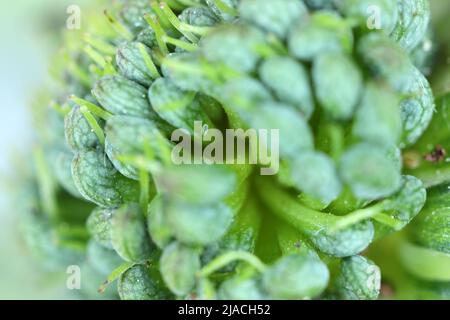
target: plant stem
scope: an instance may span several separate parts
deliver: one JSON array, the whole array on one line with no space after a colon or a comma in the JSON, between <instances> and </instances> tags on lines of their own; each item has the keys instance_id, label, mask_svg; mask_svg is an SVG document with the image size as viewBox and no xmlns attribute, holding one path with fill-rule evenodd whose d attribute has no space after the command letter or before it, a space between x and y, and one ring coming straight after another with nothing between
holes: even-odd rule
<instances>
[{"instance_id":1,"label":"plant stem","mask_svg":"<svg viewBox=\"0 0 450 320\"><path fill-rule=\"evenodd\" d=\"M103 293L106 290L107 286L119 278L122 274L135 265L135 263L133 262L125 262L111 272L106 281L102 284L98 290L99 293Z\"/></svg>"},{"instance_id":2,"label":"plant stem","mask_svg":"<svg viewBox=\"0 0 450 320\"><path fill-rule=\"evenodd\" d=\"M338 221L330 228L330 232L333 233L339 231L348 227L356 224L366 219L373 218L379 214L384 208L384 204L381 202L377 204L363 209L357 210L344 216L340 217Z\"/></svg>"},{"instance_id":3,"label":"plant stem","mask_svg":"<svg viewBox=\"0 0 450 320\"><path fill-rule=\"evenodd\" d=\"M265 271L267 267L262 261L254 255L248 252L244 251L230 251L221 255L213 260L200 270L199 277L207 277L216 271L235 261L241 260L246 262L252 266L261 273Z\"/></svg>"},{"instance_id":4,"label":"plant stem","mask_svg":"<svg viewBox=\"0 0 450 320\"><path fill-rule=\"evenodd\" d=\"M85 106L89 111L91 113L98 117L107 120L114 115L112 115L112 114L98 106L88 101L72 95L68 98L80 106Z\"/></svg>"},{"instance_id":5,"label":"plant stem","mask_svg":"<svg viewBox=\"0 0 450 320\"><path fill-rule=\"evenodd\" d=\"M328 228L339 219L339 218L331 214L325 213L311 209L302 205L293 197L274 183L267 179L261 178L258 182L258 186L259 192L267 206L280 218L298 230L308 235L314 235L315 233Z\"/></svg>"},{"instance_id":6,"label":"plant stem","mask_svg":"<svg viewBox=\"0 0 450 320\"><path fill-rule=\"evenodd\" d=\"M159 76L161 76L151 57L148 53L145 47L142 43L139 43L138 46L140 53L148 70L154 79L161 77Z\"/></svg>"},{"instance_id":7,"label":"plant stem","mask_svg":"<svg viewBox=\"0 0 450 320\"><path fill-rule=\"evenodd\" d=\"M96 135L101 145L104 146L105 142L105 136L102 129L93 115L91 114L86 106L82 105L80 109L80 110L84 117L85 118Z\"/></svg>"}]
</instances>

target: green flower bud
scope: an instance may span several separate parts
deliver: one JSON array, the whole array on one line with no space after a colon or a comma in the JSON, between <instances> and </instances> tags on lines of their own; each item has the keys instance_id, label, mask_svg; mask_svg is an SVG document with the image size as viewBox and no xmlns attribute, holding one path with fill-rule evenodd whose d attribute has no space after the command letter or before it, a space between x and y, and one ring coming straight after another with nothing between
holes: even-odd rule
<instances>
[{"instance_id":1,"label":"green flower bud","mask_svg":"<svg viewBox=\"0 0 450 320\"><path fill-rule=\"evenodd\" d=\"M196 281L196 275L200 268L200 262L198 250L188 247L176 242L175 242L165 248L160 260L160 270L166 284L172 292L178 296L184 296L191 292L194 288Z\"/></svg>"},{"instance_id":2,"label":"green flower bud","mask_svg":"<svg viewBox=\"0 0 450 320\"><path fill-rule=\"evenodd\" d=\"M319 201L325 206L330 203L338 197L342 190L342 185L338 176L336 167L332 160L325 154L317 152L301 152L298 157L289 162L290 166L287 170L289 171L289 179L294 186L309 196Z\"/></svg>"},{"instance_id":3,"label":"green flower bud","mask_svg":"<svg viewBox=\"0 0 450 320\"><path fill-rule=\"evenodd\" d=\"M171 199L178 201L196 204L215 204L230 195L235 189L237 185L237 178L235 173L226 166L220 165L182 165L180 166L173 166L165 168L160 174L155 175L155 181L158 186L158 190L162 193L169 195ZM204 197L205 193L208 193L208 197Z\"/></svg>"},{"instance_id":4,"label":"green flower bud","mask_svg":"<svg viewBox=\"0 0 450 320\"><path fill-rule=\"evenodd\" d=\"M353 36L352 31L348 24L336 13L325 11L314 13L309 17L301 20L296 27L292 28L288 41L290 52L297 58L305 60L311 60L322 53L337 52L346 52L350 53L353 47Z\"/></svg>"},{"instance_id":5,"label":"green flower bud","mask_svg":"<svg viewBox=\"0 0 450 320\"><path fill-rule=\"evenodd\" d=\"M342 299L351 300L373 300L377 299L380 292L381 280L381 275L380 270L373 262L366 258L361 256L354 256L352 257L344 258L341 262L338 276L335 281L336 290Z\"/></svg>"},{"instance_id":6,"label":"green flower bud","mask_svg":"<svg viewBox=\"0 0 450 320\"><path fill-rule=\"evenodd\" d=\"M320 260L316 254L311 251L304 251L300 253L287 255L281 258L263 274L263 286L270 296L276 299L304 299L317 297L324 291L328 283L329 277L329 272L326 265Z\"/></svg>"},{"instance_id":7,"label":"green flower bud","mask_svg":"<svg viewBox=\"0 0 450 320\"><path fill-rule=\"evenodd\" d=\"M167 211L167 215L168 221L175 236L180 242L196 245L205 245L213 243L219 240L228 230L233 220L233 214L231 210L227 205L221 203L205 206L172 201L168 204Z\"/></svg>"},{"instance_id":8,"label":"green flower bud","mask_svg":"<svg viewBox=\"0 0 450 320\"><path fill-rule=\"evenodd\" d=\"M153 12L149 5L148 1L144 0L130 0L125 2L120 12L121 18L125 23L133 32L137 32L143 28L147 26L147 25L143 17L146 14L153 13Z\"/></svg>"},{"instance_id":9,"label":"green flower bud","mask_svg":"<svg viewBox=\"0 0 450 320\"><path fill-rule=\"evenodd\" d=\"M172 241L173 237L173 233L170 226L165 209L167 205L167 199L161 195L157 195L152 201L149 206L148 211L148 218L147 222L148 231L154 243L161 249L165 247Z\"/></svg>"},{"instance_id":10,"label":"green flower bud","mask_svg":"<svg viewBox=\"0 0 450 320\"><path fill-rule=\"evenodd\" d=\"M267 295L262 288L260 281L256 279L252 279L242 278L238 276L235 276L229 279L228 279L221 284L218 293L218 298L222 300L262 300L267 299Z\"/></svg>"},{"instance_id":11,"label":"green flower bud","mask_svg":"<svg viewBox=\"0 0 450 320\"><path fill-rule=\"evenodd\" d=\"M397 41L403 48L409 51L416 47L418 43L422 40L427 30L430 18L430 3L426 0L399 0L398 2L399 17L396 25L391 35L391 37Z\"/></svg>"},{"instance_id":12,"label":"green flower bud","mask_svg":"<svg viewBox=\"0 0 450 320\"><path fill-rule=\"evenodd\" d=\"M220 21L214 14L214 12L207 8L203 7L188 7L182 11L178 18L183 22L190 25L195 26L207 27L216 25Z\"/></svg>"},{"instance_id":13,"label":"green flower bud","mask_svg":"<svg viewBox=\"0 0 450 320\"><path fill-rule=\"evenodd\" d=\"M129 203L117 209L111 221L111 238L113 247L116 251L124 260L134 262L142 262L150 258L153 248L149 235L148 235L144 217L142 212L138 204Z\"/></svg>"},{"instance_id":14,"label":"green flower bud","mask_svg":"<svg viewBox=\"0 0 450 320\"><path fill-rule=\"evenodd\" d=\"M65 148L61 148L61 150L55 150L55 153L53 157L53 165L55 177L64 189L66 191L73 196L78 198L82 198L75 185L74 181L72 177L71 167L74 155L71 151Z\"/></svg>"},{"instance_id":15,"label":"green flower bud","mask_svg":"<svg viewBox=\"0 0 450 320\"><path fill-rule=\"evenodd\" d=\"M386 151L374 145L366 144L359 144L350 148L342 157L339 170L342 178L356 196L363 199L375 199L388 196L397 191L401 183L401 176L397 165L390 159L386 158Z\"/></svg>"},{"instance_id":16,"label":"green flower bud","mask_svg":"<svg viewBox=\"0 0 450 320\"><path fill-rule=\"evenodd\" d=\"M223 9L218 6L214 0L205 0L206 3L216 15L225 21L231 21L235 19L235 18L234 14L232 14L223 10ZM239 1L240 0L221 0L225 6L232 10L237 8Z\"/></svg>"},{"instance_id":17,"label":"green flower bud","mask_svg":"<svg viewBox=\"0 0 450 320\"><path fill-rule=\"evenodd\" d=\"M294 158L304 151L311 150L313 147L313 140L312 133L306 121L303 116L290 107L281 103L273 102L269 102L259 105L259 109L252 112L246 113L244 118L250 125L250 127L257 130L262 129L270 130L275 129L279 129L279 142L280 140L279 151L281 157L290 157ZM272 150L269 144L267 149ZM285 142L289 140L289 144ZM264 143L264 141L259 142Z\"/></svg>"},{"instance_id":18,"label":"green flower bud","mask_svg":"<svg viewBox=\"0 0 450 320\"><path fill-rule=\"evenodd\" d=\"M428 127L432 119L435 109L434 96L427 79L425 77L419 70L415 69L414 72L414 79L406 89L406 93L411 96L402 101L400 105L403 125L403 133L402 142L407 146L416 142Z\"/></svg>"},{"instance_id":19,"label":"green flower bud","mask_svg":"<svg viewBox=\"0 0 450 320\"><path fill-rule=\"evenodd\" d=\"M273 0L269 2L264 0L242 0L239 4L239 13L241 18L252 23L261 28L273 33L281 38L285 37L292 24L303 18L307 15L307 9L303 3L303 2L295 0Z\"/></svg>"},{"instance_id":20,"label":"green flower bud","mask_svg":"<svg viewBox=\"0 0 450 320\"><path fill-rule=\"evenodd\" d=\"M408 230L410 233L410 239L414 242L428 248L445 253L450 254L450 213L448 196L449 192L448 185L445 184L440 186L429 189L427 193L427 203L423 209L414 221Z\"/></svg>"},{"instance_id":21,"label":"green flower bud","mask_svg":"<svg viewBox=\"0 0 450 320\"><path fill-rule=\"evenodd\" d=\"M135 167L131 165L120 160L120 157L124 155L120 152L118 148L113 145L107 137L105 140L105 152L111 162L116 169L124 176L130 179L137 180L139 179L139 170Z\"/></svg>"},{"instance_id":22,"label":"green flower bud","mask_svg":"<svg viewBox=\"0 0 450 320\"><path fill-rule=\"evenodd\" d=\"M103 152L97 151L82 152L75 156L72 165L72 175L76 186L81 195L86 199L102 207L114 207L128 201L138 200L138 184L135 182L124 177L116 170Z\"/></svg>"},{"instance_id":23,"label":"green flower bud","mask_svg":"<svg viewBox=\"0 0 450 320\"><path fill-rule=\"evenodd\" d=\"M112 249L111 236L111 221L115 211L115 209L107 209L98 207L93 210L87 221L86 225L89 232L93 239L98 243L107 248Z\"/></svg>"},{"instance_id":24,"label":"green flower bud","mask_svg":"<svg viewBox=\"0 0 450 320\"><path fill-rule=\"evenodd\" d=\"M145 28L137 35L136 40L139 44L139 42L143 44L149 48L156 48L158 45L156 37L154 30L148 27L149 28Z\"/></svg>"},{"instance_id":25,"label":"green flower bud","mask_svg":"<svg viewBox=\"0 0 450 320\"><path fill-rule=\"evenodd\" d=\"M121 173L126 176L135 179L138 177L137 170L130 164L123 161L120 157L128 156L145 155L154 160L163 162L168 161L172 147L169 141L163 135L156 124L151 120L128 116L113 116L107 122L105 127L106 139L106 152L112 162Z\"/></svg>"},{"instance_id":26,"label":"green flower bud","mask_svg":"<svg viewBox=\"0 0 450 320\"><path fill-rule=\"evenodd\" d=\"M368 221L364 221L337 232L329 232L326 230L320 230L316 233L307 233L310 237L310 242L321 251L329 255L337 257L345 257L357 254L361 252L368 247L368 245L372 242L374 235L374 228L372 222Z\"/></svg>"},{"instance_id":27,"label":"green flower bud","mask_svg":"<svg viewBox=\"0 0 450 320\"><path fill-rule=\"evenodd\" d=\"M360 25L365 28L381 30L387 35L390 35L397 23L398 17L397 1L385 0L335 0L334 2L339 11L348 18L355 21ZM376 21L371 22L371 18L375 20L379 18L379 26ZM372 25L368 25L370 21Z\"/></svg>"},{"instance_id":28,"label":"green flower bud","mask_svg":"<svg viewBox=\"0 0 450 320\"><path fill-rule=\"evenodd\" d=\"M154 119L155 115L151 108L147 98L147 92L146 88L136 83L121 76L105 76L96 83L92 91L93 94L98 101L105 109L114 114L134 116L138 117Z\"/></svg>"},{"instance_id":29,"label":"green flower bud","mask_svg":"<svg viewBox=\"0 0 450 320\"><path fill-rule=\"evenodd\" d=\"M385 81L393 88L401 92L403 92L410 84L414 76L414 68L407 54L400 46L387 36L381 33L371 32L362 38L358 43L357 51L365 64L373 75L374 76Z\"/></svg>"},{"instance_id":30,"label":"green flower bud","mask_svg":"<svg viewBox=\"0 0 450 320\"><path fill-rule=\"evenodd\" d=\"M224 25L216 28L201 40L201 49L206 59L213 63L220 63L228 67L239 71L246 72L253 70L260 57L257 51L259 45L264 45L264 36L262 32L255 28L244 25Z\"/></svg>"},{"instance_id":31,"label":"green flower bud","mask_svg":"<svg viewBox=\"0 0 450 320\"><path fill-rule=\"evenodd\" d=\"M133 266L122 274L118 283L118 290L121 300L157 300L170 299L171 296L164 284L158 269L152 265L142 265L138 264Z\"/></svg>"},{"instance_id":32,"label":"green flower bud","mask_svg":"<svg viewBox=\"0 0 450 320\"><path fill-rule=\"evenodd\" d=\"M272 89L275 93L278 99L283 102L291 105L297 108L306 118L310 118L314 110L314 104L310 85L308 75L305 68L299 63L292 58L275 56L264 61L259 69L259 75L264 84Z\"/></svg>"},{"instance_id":33,"label":"green flower bud","mask_svg":"<svg viewBox=\"0 0 450 320\"><path fill-rule=\"evenodd\" d=\"M65 118L65 133L67 144L75 151L79 151L91 149L95 148L99 144L99 140L86 119L82 113L79 106L75 105Z\"/></svg>"},{"instance_id":34,"label":"green flower bud","mask_svg":"<svg viewBox=\"0 0 450 320\"><path fill-rule=\"evenodd\" d=\"M450 254L450 210L448 207L444 207L434 210L424 210L419 217L414 223L411 229L412 239L417 243L428 248Z\"/></svg>"},{"instance_id":35,"label":"green flower bud","mask_svg":"<svg viewBox=\"0 0 450 320\"><path fill-rule=\"evenodd\" d=\"M147 54L151 58L151 50L141 43L137 42L126 42L120 46L117 50L116 58L116 62L122 75L130 80L137 82L142 85L148 87L150 86L155 76L150 70L146 64L143 54Z\"/></svg>"},{"instance_id":36,"label":"green flower bud","mask_svg":"<svg viewBox=\"0 0 450 320\"><path fill-rule=\"evenodd\" d=\"M353 135L358 138L364 141L376 144L389 146L398 144L402 130L401 110L398 106L399 102L399 97L387 87L377 83L368 83L364 91L360 107L357 111L353 128Z\"/></svg>"},{"instance_id":37,"label":"green flower bud","mask_svg":"<svg viewBox=\"0 0 450 320\"><path fill-rule=\"evenodd\" d=\"M313 64L313 69L312 74L316 90L316 95L322 108L333 118L340 120L344 119L349 119L352 115L361 94L362 84L362 76L360 71L351 58L345 54L339 53L324 53L314 59Z\"/></svg>"},{"instance_id":38,"label":"green flower bud","mask_svg":"<svg viewBox=\"0 0 450 320\"><path fill-rule=\"evenodd\" d=\"M194 104L194 100L196 95L194 92L190 92L184 91L177 87L171 80L164 78L160 78L154 82L149 89L148 96L153 109L158 115L176 128L183 128L193 133L194 128L194 121L202 121L203 123L210 124L209 120L202 110L199 110L198 105Z\"/></svg>"}]
</instances>

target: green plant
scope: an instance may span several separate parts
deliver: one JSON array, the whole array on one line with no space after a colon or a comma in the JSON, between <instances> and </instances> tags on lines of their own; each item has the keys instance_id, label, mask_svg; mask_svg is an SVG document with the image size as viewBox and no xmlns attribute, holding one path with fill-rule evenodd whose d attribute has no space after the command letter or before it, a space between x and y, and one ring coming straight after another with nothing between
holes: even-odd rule
<instances>
[{"instance_id":1,"label":"green plant","mask_svg":"<svg viewBox=\"0 0 450 320\"><path fill-rule=\"evenodd\" d=\"M425 206L426 194L421 163L412 168L408 161L425 145L440 136L445 141L445 133L434 128L445 117L446 97L438 102L439 111L425 135L435 109L433 93L413 53L428 35L429 13L428 1L391 1L209 0L169 1L123 0L101 20L97 9L86 23L89 35L67 34L65 53L55 60L55 73L61 86L48 112L55 121L42 130L40 145L51 153L36 156L33 198L41 201L37 211L27 210L27 237L44 238L37 251L45 249L45 241L63 222L78 251L67 245L48 248L51 260L82 261L87 246L86 264L106 279L101 292L116 280L121 299L201 298L206 299L304 299L308 298L377 299L380 292L380 269L361 253L373 250L389 234L412 237L398 258L407 263L414 274L418 268L408 261L430 249L441 252L437 258L446 267L448 251L446 224L448 220L444 203L436 204L439 218L430 213L433 197ZM257 169L265 164L210 164L213 159L198 159L197 153L212 147L201 143L190 144L193 164L174 164L171 154L175 147L170 138L176 128L197 137L193 122L202 121L205 137L210 129L279 129L280 171L275 177L259 176ZM369 29L367 11L374 4L385 10L380 30ZM251 150L264 149L274 155L277 145L245 139ZM88 207L76 222L69 220L70 205ZM434 280L449 281L444 267L433 270ZM55 175L48 169L58 159Z\"/></svg>"}]
</instances>

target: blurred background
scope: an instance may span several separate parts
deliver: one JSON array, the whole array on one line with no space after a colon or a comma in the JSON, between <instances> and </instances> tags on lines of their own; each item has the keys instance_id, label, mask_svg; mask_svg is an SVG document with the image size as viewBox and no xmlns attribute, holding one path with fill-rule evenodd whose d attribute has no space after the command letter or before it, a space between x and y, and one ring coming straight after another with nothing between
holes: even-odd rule
<instances>
[{"instance_id":1,"label":"blurred background","mask_svg":"<svg viewBox=\"0 0 450 320\"><path fill-rule=\"evenodd\" d=\"M0 90L1 94L0 105L0 176L1 180L0 201L0 299L61 299L68 298L65 284L67 275L63 269L60 274L43 275L38 264L31 258L26 250L18 230L17 216L11 194L16 182L14 178L18 170L22 170L23 157L33 144L33 131L31 125L31 105L39 89L49 85L47 71L51 62L50 58L58 48L60 30L64 28L68 17L67 11L68 5L78 5L81 9L81 14L88 1L78 0L16 0L16 1L0 1L0 38L2 45L0 52ZM438 36L450 38L450 20L450 0L431 0L433 11L433 21L437 24ZM435 91L442 92L450 89L450 67L446 67L436 73ZM445 57L444 65L450 66L450 57Z\"/></svg>"},{"instance_id":2,"label":"blurred background","mask_svg":"<svg viewBox=\"0 0 450 320\"><path fill-rule=\"evenodd\" d=\"M2 43L0 53L0 90L1 94L0 111L0 178L2 182L0 188L0 299L39 299L64 298L63 291L65 287L65 270L59 275L53 275L43 278L38 266L26 250L20 235L11 194L15 186L14 175L22 168L24 161L23 156L33 143L33 131L31 127L31 104L39 89L50 84L47 74L52 54L58 49L59 30L64 28L68 16L66 12L68 5L78 5L82 10L87 1L81 0L18 0L16 1L0 1L0 38Z\"/></svg>"}]
</instances>

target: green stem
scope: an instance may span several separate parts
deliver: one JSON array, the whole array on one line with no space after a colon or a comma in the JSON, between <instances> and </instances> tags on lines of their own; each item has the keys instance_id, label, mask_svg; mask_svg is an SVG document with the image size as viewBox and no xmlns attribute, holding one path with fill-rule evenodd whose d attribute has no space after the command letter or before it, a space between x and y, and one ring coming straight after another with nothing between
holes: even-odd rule
<instances>
[{"instance_id":1,"label":"green stem","mask_svg":"<svg viewBox=\"0 0 450 320\"><path fill-rule=\"evenodd\" d=\"M235 9L229 6L221 0L213 0L214 4L216 5L218 9L224 13L234 16L238 16L238 11Z\"/></svg>"},{"instance_id":2,"label":"green stem","mask_svg":"<svg viewBox=\"0 0 450 320\"><path fill-rule=\"evenodd\" d=\"M94 37L87 33L84 36L84 40L86 43L104 54L109 55L115 55L116 51L116 48L112 45L108 43L107 42Z\"/></svg>"},{"instance_id":3,"label":"green stem","mask_svg":"<svg viewBox=\"0 0 450 320\"><path fill-rule=\"evenodd\" d=\"M161 76L158 70L151 57L148 53L145 47L142 43L139 43L138 46L139 51L145 63L148 70L154 79L161 77Z\"/></svg>"},{"instance_id":4,"label":"green stem","mask_svg":"<svg viewBox=\"0 0 450 320\"><path fill-rule=\"evenodd\" d=\"M83 51L88 55L90 59L94 61L99 67L104 68L106 64L105 58L98 52L93 48L90 46L86 46Z\"/></svg>"},{"instance_id":5,"label":"green stem","mask_svg":"<svg viewBox=\"0 0 450 320\"><path fill-rule=\"evenodd\" d=\"M102 129L93 115L91 114L86 106L82 105L80 109L81 112L85 118L96 135L101 145L104 146L105 142L105 136Z\"/></svg>"},{"instance_id":6,"label":"green stem","mask_svg":"<svg viewBox=\"0 0 450 320\"><path fill-rule=\"evenodd\" d=\"M330 140L330 146L331 150L330 151L332 158L336 160L340 159L345 147L345 140L343 127L337 124L330 124L327 128L328 133Z\"/></svg>"},{"instance_id":7,"label":"green stem","mask_svg":"<svg viewBox=\"0 0 450 320\"><path fill-rule=\"evenodd\" d=\"M267 267L264 263L259 260L256 256L245 251L230 251L216 258L201 269L199 273L199 277L207 277L216 271L235 261L244 261L252 266L261 273L265 271Z\"/></svg>"},{"instance_id":8,"label":"green stem","mask_svg":"<svg viewBox=\"0 0 450 320\"><path fill-rule=\"evenodd\" d=\"M158 18L154 15L149 15L147 14L143 16L147 23L148 23L155 33L156 40L158 44L158 46L163 54L164 55L168 55L169 51L167 46L165 42L163 41L163 37L166 33L165 32L158 21Z\"/></svg>"},{"instance_id":9,"label":"green stem","mask_svg":"<svg viewBox=\"0 0 450 320\"><path fill-rule=\"evenodd\" d=\"M64 105L59 104L54 101L51 101L50 103L50 107L57 111L58 113L64 117L69 113L71 109L67 104L62 104Z\"/></svg>"},{"instance_id":10,"label":"green stem","mask_svg":"<svg viewBox=\"0 0 450 320\"><path fill-rule=\"evenodd\" d=\"M267 178L261 178L257 185L261 196L266 205L272 210L274 214L298 230L310 236L324 229L327 229L335 223L339 218L331 214L325 213L311 209L302 205L292 196L275 183Z\"/></svg>"},{"instance_id":11,"label":"green stem","mask_svg":"<svg viewBox=\"0 0 450 320\"><path fill-rule=\"evenodd\" d=\"M372 217L374 220L391 228L398 231L404 227L404 223L398 220L387 215L382 213L378 213Z\"/></svg>"},{"instance_id":12,"label":"green stem","mask_svg":"<svg viewBox=\"0 0 450 320\"><path fill-rule=\"evenodd\" d=\"M91 80L90 75L72 60L71 60L69 61L68 62L68 69L71 74L86 87L91 87Z\"/></svg>"},{"instance_id":13,"label":"green stem","mask_svg":"<svg viewBox=\"0 0 450 320\"><path fill-rule=\"evenodd\" d=\"M106 10L104 10L104 14L106 17L108 22L116 33L121 36L125 39L129 41L132 41L134 37L130 30L127 28L116 19Z\"/></svg>"},{"instance_id":14,"label":"green stem","mask_svg":"<svg viewBox=\"0 0 450 320\"><path fill-rule=\"evenodd\" d=\"M165 41L165 42L176 46L189 52L195 52L198 48L198 46L194 44L184 41L167 36L163 36L163 41Z\"/></svg>"},{"instance_id":15,"label":"green stem","mask_svg":"<svg viewBox=\"0 0 450 320\"><path fill-rule=\"evenodd\" d=\"M87 231L86 227L82 226L70 226L63 224L56 226L56 231L59 236L66 238L75 238L79 239L88 240L90 236L88 231Z\"/></svg>"},{"instance_id":16,"label":"green stem","mask_svg":"<svg viewBox=\"0 0 450 320\"><path fill-rule=\"evenodd\" d=\"M188 32L198 34L198 35L203 36L209 33L212 29L211 27L197 26L190 25L185 23L181 23L179 26L180 30L181 33Z\"/></svg>"},{"instance_id":17,"label":"green stem","mask_svg":"<svg viewBox=\"0 0 450 320\"><path fill-rule=\"evenodd\" d=\"M173 26L175 28L180 32L190 41L196 44L199 40L195 35L191 33L186 31L181 28L181 22L178 18L166 3L161 3L160 7L167 18Z\"/></svg>"},{"instance_id":18,"label":"green stem","mask_svg":"<svg viewBox=\"0 0 450 320\"><path fill-rule=\"evenodd\" d=\"M351 226L356 224L364 220L378 216L383 209L385 205L381 202L377 204L363 209L357 210L344 216L341 216L337 222L330 228L330 233L334 233Z\"/></svg>"},{"instance_id":19,"label":"green stem","mask_svg":"<svg viewBox=\"0 0 450 320\"><path fill-rule=\"evenodd\" d=\"M170 21L163 11L163 6L167 6L168 5L162 2L160 3L156 1L152 1L150 5L153 11L158 17L162 26L165 30L169 30L173 29L173 27Z\"/></svg>"},{"instance_id":20,"label":"green stem","mask_svg":"<svg viewBox=\"0 0 450 320\"><path fill-rule=\"evenodd\" d=\"M177 11L181 11L187 7L198 6L198 3L193 3L192 1L186 0L165 0L166 3L172 8Z\"/></svg>"},{"instance_id":21,"label":"green stem","mask_svg":"<svg viewBox=\"0 0 450 320\"><path fill-rule=\"evenodd\" d=\"M117 70L115 69L113 65L113 61L111 57L106 57L105 60L106 62L103 71L103 76L110 75L115 75L117 74Z\"/></svg>"},{"instance_id":22,"label":"green stem","mask_svg":"<svg viewBox=\"0 0 450 320\"><path fill-rule=\"evenodd\" d=\"M145 217L147 216L150 193L149 185L150 181L150 177L148 172L144 170L139 170L140 193L140 201L141 207Z\"/></svg>"},{"instance_id":23,"label":"green stem","mask_svg":"<svg viewBox=\"0 0 450 320\"><path fill-rule=\"evenodd\" d=\"M80 106L85 106L89 111L91 113L100 118L104 120L108 120L109 118L113 116L112 114L98 106L89 101L86 100L73 95L68 98Z\"/></svg>"},{"instance_id":24,"label":"green stem","mask_svg":"<svg viewBox=\"0 0 450 320\"><path fill-rule=\"evenodd\" d=\"M289 55L289 51L280 39L273 34L269 34L271 35L268 35L268 43L281 55Z\"/></svg>"},{"instance_id":25,"label":"green stem","mask_svg":"<svg viewBox=\"0 0 450 320\"><path fill-rule=\"evenodd\" d=\"M305 244L302 234L297 230L288 224L282 221L277 221L276 226L278 243L281 251L285 255L293 253L298 253L302 248Z\"/></svg>"},{"instance_id":26,"label":"green stem","mask_svg":"<svg viewBox=\"0 0 450 320\"><path fill-rule=\"evenodd\" d=\"M43 150L41 148L37 148L34 152L34 161L36 168L38 185L39 187L40 201L43 211L49 216L52 221L56 221L58 214L58 208L57 206L55 184L50 173L50 170L46 161Z\"/></svg>"},{"instance_id":27,"label":"green stem","mask_svg":"<svg viewBox=\"0 0 450 320\"><path fill-rule=\"evenodd\" d=\"M106 290L107 286L116 280L125 272L129 269L133 267L135 264L134 262L125 262L115 269L112 272L108 277L106 281L102 284L98 290L99 293L103 293Z\"/></svg>"}]
</instances>

